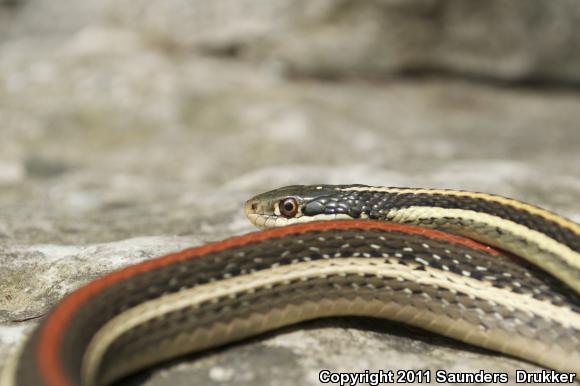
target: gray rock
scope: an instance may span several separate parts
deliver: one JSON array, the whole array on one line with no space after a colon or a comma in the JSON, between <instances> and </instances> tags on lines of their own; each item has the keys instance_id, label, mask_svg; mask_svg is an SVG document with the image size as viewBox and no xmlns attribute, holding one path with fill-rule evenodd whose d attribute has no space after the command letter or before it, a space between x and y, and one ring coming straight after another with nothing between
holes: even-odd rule
<instances>
[{"instance_id":1,"label":"gray rock","mask_svg":"<svg viewBox=\"0 0 580 386\"><path fill-rule=\"evenodd\" d=\"M580 6L576 0L493 0L484 2L472 0L376 0L361 2L341 0L242 0L185 1L173 0L160 2L148 0L94 1L78 2L67 0L54 1L30 0L26 2L10 1L0 8L0 40L9 45L31 37L57 40L92 26L99 26L139 36L144 44L166 52L183 54L193 52L246 60L291 74L335 79L347 76L391 77L403 74L439 72L505 81L556 82L560 84L580 82ZM111 49L126 37L110 36L105 44Z\"/></svg>"},{"instance_id":2,"label":"gray rock","mask_svg":"<svg viewBox=\"0 0 580 386\"><path fill-rule=\"evenodd\" d=\"M16 343L29 334L44 313L70 291L108 271L186 247L252 231L240 211L243 200L260 191L294 183L357 183L458 188L503 194L544 206L580 222L580 109L580 96L574 88L527 88L467 81L458 75L487 79L578 81L577 23L578 7L571 1L534 2L530 1L375 1L361 2L329 1L292 2L284 1L130 1L92 2L31 0L0 6L0 292L0 368ZM316 385L319 369L426 369L507 371L537 367L394 324L362 318L316 322L171 363L125 382L147 385L231 384ZM458 74L454 77L383 77L427 68ZM321 82L319 77L334 77L336 82Z\"/></svg>"}]
</instances>

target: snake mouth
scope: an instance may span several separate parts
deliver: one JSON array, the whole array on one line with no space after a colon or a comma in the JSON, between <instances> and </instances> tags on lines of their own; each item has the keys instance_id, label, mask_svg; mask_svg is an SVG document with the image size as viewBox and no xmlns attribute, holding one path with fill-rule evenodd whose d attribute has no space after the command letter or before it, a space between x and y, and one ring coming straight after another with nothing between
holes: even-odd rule
<instances>
[{"instance_id":1,"label":"snake mouth","mask_svg":"<svg viewBox=\"0 0 580 386\"><path fill-rule=\"evenodd\" d=\"M257 201L251 199L246 201L244 205L244 214L252 224L258 228L263 229L267 228L266 223L272 217L265 214L259 213L258 212L259 209L262 209L260 205Z\"/></svg>"},{"instance_id":2,"label":"snake mouth","mask_svg":"<svg viewBox=\"0 0 580 386\"><path fill-rule=\"evenodd\" d=\"M244 203L244 214L253 225L261 229L266 228L265 223L269 216L257 212L259 207L259 203L252 199L249 200Z\"/></svg>"},{"instance_id":3,"label":"snake mouth","mask_svg":"<svg viewBox=\"0 0 580 386\"><path fill-rule=\"evenodd\" d=\"M246 216L253 225L260 229L264 229L287 226L288 225L303 223L317 221L324 221L344 219L353 219L349 216L344 214L321 214L313 216L304 216L290 219L274 215L269 215L246 212Z\"/></svg>"},{"instance_id":4,"label":"snake mouth","mask_svg":"<svg viewBox=\"0 0 580 386\"><path fill-rule=\"evenodd\" d=\"M279 227L291 224L290 219L284 217L278 216L270 206L269 203L254 199L250 199L244 203L244 212L249 221L255 226L260 229Z\"/></svg>"},{"instance_id":5,"label":"snake mouth","mask_svg":"<svg viewBox=\"0 0 580 386\"><path fill-rule=\"evenodd\" d=\"M254 213L250 213L246 212L246 216L253 225L260 229L265 229L270 228L279 227L292 224L288 219L279 217L274 215L269 215Z\"/></svg>"},{"instance_id":6,"label":"snake mouth","mask_svg":"<svg viewBox=\"0 0 580 386\"><path fill-rule=\"evenodd\" d=\"M266 217L255 213L249 213L245 212L246 216L251 223L255 226L260 229L264 229L266 228L264 224L265 224L266 219L263 217Z\"/></svg>"}]
</instances>

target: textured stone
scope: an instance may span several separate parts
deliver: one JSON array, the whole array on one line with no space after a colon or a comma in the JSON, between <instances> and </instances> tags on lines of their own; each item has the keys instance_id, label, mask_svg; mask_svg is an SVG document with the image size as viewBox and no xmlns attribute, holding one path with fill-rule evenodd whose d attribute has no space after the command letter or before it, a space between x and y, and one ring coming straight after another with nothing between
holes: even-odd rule
<instances>
[{"instance_id":1,"label":"textured stone","mask_svg":"<svg viewBox=\"0 0 580 386\"><path fill-rule=\"evenodd\" d=\"M0 304L0 369L10 350L62 296L90 280L116 268L171 251L253 230L241 213L242 200L266 189L294 183L357 183L458 188L499 193L535 203L580 221L580 109L580 94L573 88L527 88L467 81L459 77L408 77L368 81L365 76L392 75L411 70L432 69L484 78L577 81L578 49L574 49L577 8L574 2L498 1L320 1L300 2L216 1L132 1L92 2L31 0L0 2ZM510 371L533 366L395 324L365 319L345 319L312 323L171 363L125 382L150 385L231 384L317 385L318 370L425 369ZM287 77L287 69L306 77ZM319 77L334 77L336 82L321 82Z\"/></svg>"},{"instance_id":2,"label":"textured stone","mask_svg":"<svg viewBox=\"0 0 580 386\"><path fill-rule=\"evenodd\" d=\"M0 41L19 46L31 37L42 37L46 44L60 42L60 38L96 26L103 26L113 34L105 33L100 44L92 40L84 42L113 51L115 46L125 48L122 34L136 35L149 47L180 54L194 51L206 54L242 59L291 74L329 78L352 76L390 77L415 72L440 72L509 81L580 83L580 6L576 0L492 0L483 2L476 0L375 0L360 2L345 0L234 0L193 1L171 0L161 2L148 0L89 1L11 0L0 3Z\"/></svg>"}]
</instances>

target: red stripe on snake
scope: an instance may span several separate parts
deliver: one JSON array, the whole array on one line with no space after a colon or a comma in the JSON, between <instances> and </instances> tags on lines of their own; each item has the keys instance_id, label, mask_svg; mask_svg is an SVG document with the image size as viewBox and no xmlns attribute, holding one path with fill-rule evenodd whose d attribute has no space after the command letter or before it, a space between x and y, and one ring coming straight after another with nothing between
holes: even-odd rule
<instances>
[{"instance_id":1,"label":"red stripe on snake","mask_svg":"<svg viewBox=\"0 0 580 386\"><path fill-rule=\"evenodd\" d=\"M394 231L423 236L463 245L475 249L479 249L496 256L500 253L489 247L465 238L430 229L407 225L367 220L338 220L334 221L311 222L280 228L276 228L235 237L198 247L190 248L176 253L170 254L121 269L108 274L91 282L69 295L57 306L44 323L36 349L37 361L43 380L47 386L72 386L60 365L59 348L69 322L76 312L84 303L107 287L141 273L153 270L166 265L235 247L272 238L278 238L293 234L297 234L312 231L327 231L337 229L377 229L387 231Z\"/></svg>"}]
</instances>

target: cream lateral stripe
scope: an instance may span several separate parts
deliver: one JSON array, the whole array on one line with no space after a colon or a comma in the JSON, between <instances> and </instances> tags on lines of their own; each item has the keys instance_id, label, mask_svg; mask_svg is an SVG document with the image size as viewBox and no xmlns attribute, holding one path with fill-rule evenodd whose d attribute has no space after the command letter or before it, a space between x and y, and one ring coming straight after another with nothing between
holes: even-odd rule
<instances>
[{"instance_id":1,"label":"cream lateral stripe","mask_svg":"<svg viewBox=\"0 0 580 386\"><path fill-rule=\"evenodd\" d=\"M421 309L408 305L399 305L395 303L386 303L375 300L359 298L353 299L321 299L315 301L311 300L299 305L288 304L280 308L274 308L263 313L254 313L245 318L234 318L229 323L218 322L202 329L185 332L177 337L165 339L156 346L141 351L139 357L121 358L122 363L106 375L105 384L144 366L150 365L157 358L159 352L170 352L173 357L189 353L196 348L204 349L239 340L281 327L316 318L346 315L355 315L388 319L411 323L418 327L424 327L448 336L452 336L468 343L489 348L512 355L515 355L563 372L573 372L580 376L578 365L580 361L580 352L571 353L551 345L548 350L541 341L531 340L523 335L516 335L501 329L486 331L475 331L471 323L445 315L436 314L427 309Z\"/></svg>"},{"instance_id":2,"label":"cream lateral stripe","mask_svg":"<svg viewBox=\"0 0 580 386\"><path fill-rule=\"evenodd\" d=\"M401 219L414 222L419 225L421 219L427 219L451 217L461 220L469 220L487 227L491 230L498 228L528 242L528 243L537 245L539 249L549 252L560 257L568 265L576 270L580 270L580 254L574 251L566 245L558 242L545 234L527 227L505 219L485 213L462 209L450 209L435 207L414 206L406 208L392 210L388 213L387 217L394 220ZM532 262L541 266L544 266L542 259L533 259ZM522 251L512 251L520 256ZM522 257L530 259L527 255ZM575 283L577 288L579 283ZM502 248L506 245L500 245Z\"/></svg>"},{"instance_id":3,"label":"cream lateral stripe","mask_svg":"<svg viewBox=\"0 0 580 386\"><path fill-rule=\"evenodd\" d=\"M486 282L427 267L425 271L395 262L387 262L382 258L342 258L335 260L317 260L262 270L254 273L222 280L163 296L138 305L120 314L112 319L97 332L91 341L84 356L82 373L84 380L94 380L102 358L107 349L119 336L141 324L171 312L190 307L200 307L201 303L219 299L223 297L234 297L238 294L280 284L288 284L292 281L312 279L334 275L345 275L352 274L398 278L428 285L452 289L483 299L487 299L510 309L518 309L526 313L557 322L566 328L580 329L580 315L565 307L560 307L535 299L529 295L512 293L506 290L499 289Z\"/></svg>"},{"instance_id":4,"label":"cream lateral stripe","mask_svg":"<svg viewBox=\"0 0 580 386\"><path fill-rule=\"evenodd\" d=\"M16 374L18 361L25 346L26 340L22 340L16 344L16 348L14 350L10 351L7 359L5 365L0 374L0 386L11 386L15 385L16 378Z\"/></svg>"},{"instance_id":5,"label":"cream lateral stripe","mask_svg":"<svg viewBox=\"0 0 580 386\"><path fill-rule=\"evenodd\" d=\"M438 189L393 188L381 187L350 187L338 189L340 191L361 191L393 193L401 193L428 194L433 195L438 194L452 196L476 198L499 203L504 205L508 205L517 209L524 210L532 214L537 215L556 223L561 226L571 230L580 236L580 225L548 211L529 204L524 203L505 197L483 193L450 190Z\"/></svg>"}]
</instances>

